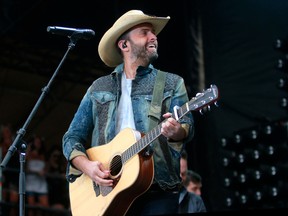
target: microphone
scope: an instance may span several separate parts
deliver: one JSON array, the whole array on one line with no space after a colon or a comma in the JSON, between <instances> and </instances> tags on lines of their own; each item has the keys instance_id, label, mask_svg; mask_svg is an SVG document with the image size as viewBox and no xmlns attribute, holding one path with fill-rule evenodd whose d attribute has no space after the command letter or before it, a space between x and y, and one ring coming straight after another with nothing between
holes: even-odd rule
<instances>
[{"instance_id":1,"label":"microphone","mask_svg":"<svg viewBox=\"0 0 288 216\"><path fill-rule=\"evenodd\" d=\"M63 35L64 36L68 36L69 38L74 37L72 38L80 39L82 38L88 40L92 38L95 34L95 32L94 31L90 29L86 29L70 28L64 27L52 26L48 26L47 28L47 32L49 32L53 34Z\"/></svg>"}]
</instances>

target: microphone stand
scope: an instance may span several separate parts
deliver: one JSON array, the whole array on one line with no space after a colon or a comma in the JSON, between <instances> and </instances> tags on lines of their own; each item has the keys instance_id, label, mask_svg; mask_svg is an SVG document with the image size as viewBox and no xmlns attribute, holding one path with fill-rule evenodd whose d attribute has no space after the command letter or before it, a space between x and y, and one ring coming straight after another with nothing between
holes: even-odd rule
<instances>
[{"instance_id":1,"label":"microphone stand","mask_svg":"<svg viewBox=\"0 0 288 216\"><path fill-rule=\"evenodd\" d=\"M70 38L70 42L67 50L61 61L55 71L48 84L43 88L42 89L42 93L39 98L27 119L22 128L21 128L17 131L17 135L14 140L12 144L9 148L2 162L1 163L1 168L5 168L10 159L18 148L20 147L19 161L20 165L19 182L19 216L24 216L25 214L25 163L27 144L26 142L22 140L26 132L26 129L34 116L44 98L48 92L58 72L66 58L68 54L75 46L79 38L77 35L73 36L73 35L68 38Z\"/></svg>"}]
</instances>

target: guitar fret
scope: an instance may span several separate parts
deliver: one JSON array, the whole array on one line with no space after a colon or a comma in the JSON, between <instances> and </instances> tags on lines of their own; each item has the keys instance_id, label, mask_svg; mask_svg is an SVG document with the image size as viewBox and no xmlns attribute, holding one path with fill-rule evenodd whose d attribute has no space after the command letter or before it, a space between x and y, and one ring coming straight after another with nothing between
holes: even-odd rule
<instances>
[{"instance_id":1,"label":"guitar fret","mask_svg":"<svg viewBox=\"0 0 288 216\"><path fill-rule=\"evenodd\" d=\"M160 125L156 128L155 129L155 138L156 138L161 135L161 125Z\"/></svg>"},{"instance_id":2,"label":"guitar fret","mask_svg":"<svg viewBox=\"0 0 288 216\"><path fill-rule=\"evenodd\" d=\"M137 143L139 143L139 145L135 145L135 149L134 154L135 154L141 150L144 140L140 139Z\"/></svg>"},{"instance_id":3,"label":"guitar fret","mask_svg":"<svg viewBox=\"0 0 288 216\"><path fill-rule=\"evenodd\" d=\"M126 162L128 157L128 153L129 149L127 149L127 150L123 152L122 157L121 155L123 163L125 163Z\"/></svg>"},{"instance_id":4,"label":"guitar fret","mask_svg":"<svg viewBox=\"0 0 288 216\"><path fill-rule=\"evenodd\" d=\"M183 106L180 108L179 107L180 116L179 118L180 120L183 116Z\"/></svg>"},{"instance_id":5,"label":"guitar fret","mask_svg":"<svg viewBox=\"0 0 288 216\"><path fill-rule=\"evenodd\" d=\"M121 156L123 163L123 165L126 161L127 160L126 153L128 149L127 150L123 152Z\"/></svg>"},{"instance_id":6,"label":"guitar fret","mask_svg":"<svg viewBox=\"0 0 288 216\"><path fill-rule=\"evenodd\" d=\"M145 144L147 141L147 135L145 135L141 141L140 139L140 148L137 150L139 151L144 148Z\"/></svg>"},{"instance_id":7,"label":"guitar fret","mask_svg":"<svg viewBox=\"0 0 288 216\"><path fill-rule=\"evenodd\" d=\"M153 137L153 133L154 129L152 130L151 131L151 132L147 134L147 144L149 142L150 143L152 139L151 136Z\"/></svg>"},{"instance_id":8,"label":"guitar fret","mask_svg":"<svg viewBox=\"0 0 288 216\"><path fill-rule=\"evenodd\" d=\"M130 159L133 154L133 144L132 146L128 148L125 152L125 161L122 162L125 163L128 159L129 161L129 157Z\"/></svg>"}]
</instances>

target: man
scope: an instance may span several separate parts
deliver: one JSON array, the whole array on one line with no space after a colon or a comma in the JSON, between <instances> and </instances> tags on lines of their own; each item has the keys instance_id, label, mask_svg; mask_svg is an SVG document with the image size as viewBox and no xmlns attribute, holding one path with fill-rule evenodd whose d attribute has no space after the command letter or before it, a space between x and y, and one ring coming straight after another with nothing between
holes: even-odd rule
<instances>
[{"instance_id":1,"label":"man","mask_svg":"<svg viewBox=\"0 0 288 216\"><path fill-rule=\"evenodd\" d=\"M184 148L181 153L180 162L180 177L181 177L183 182L185 181L188 169L188 155L186 150Z\"/></svg>"},{"instance_id":2,"label":"man","mask_svg":"<svg viewBox=\"0 0 288 216\"><path fill-rule=\"evenodd\" d=\"M196 172L188 169L188 155L186 150L184 148L182 152L181 151L180 166L180 175L182 179L183 184L189 192L192 192L198 195L201 195L202 181L202 177Z\"/></svg>"},{"instance_id":3,"label":"man","mask_svg":"<svg viewBox=\"0 0 288 216\"><path fill-rule=\"evenodd\" d=\"M131 10L122 15L103 36L98 47L99 56L108 67L115 67L111 74L97 79L89 88L84 96L68 130L63 137L63 153L68 161L67 178L70 183L70 187L74 188L80 194L71 200L72 206L72 212L95 199L94 209L83 208L82 215L97 215L94 210L98 207L101 215L108 212L104 210L111 206L109 214L115 209L116 214L139 215L173 214L178 212L178 194L181 183L179 163L180 159L180 152L183 148L192 138L194 129L192 114L188 113L180 119L173 118L173 114L177 116L177 108L175 113L174 107L183 105L189 100L183 79L176 74L166 73L165 86L160 106L162 110L158 120L160 130L159 137L137 155L127 160L130 152L138 151L131 148L119 155L115 149L125 144L125 139L130 139L130 130L125 130L128 128L145 134L150 131L149 126L151 122L150 108L156 76L159 72L150 64L158 58L158 46L157 35L169 21L170 17L159 17L146 15L141 10ZM111 153L110 167L104 160L104 154L98 153L90 159L88 146L105 150L105 154ZM80 189L86 181L89 176L89 186L93 182L95 192L86 197ZM142 162L152 164L152 169L143 170L144 175L140 177L134 173L142 173ZM141 189L141 184L150 173L152 178L146 182L147 189ZM116 138L115 146L106 151L106 146L113 145ZM132 184L127 188L123 185L131 180ZM72 203L78 199L82 199L77 205ZM114 171L114 162L117 163L116 175ZM132 194L139 189L138 194L131 198ZM118 167L119 162L128 166ZM137 163L136 170L129 170ZM153 163L147 162L149 157L153 159ZM133 182L137 182L137 186L133 189ZM126 209L124 205L131 202ZM91 143L87 142L91 135ZM70 193L75 193L70 188ZM111 203L108 207L105 203ZM109 200L111 196L113 200Z\"/></svg>"},{"instance_id":4,"label":"man","mask_svg":"<svg viewBox=\"0 0 288 216\"><path fill-rule=\"evenodd\" d=\"M202 183L202 179L200 175L196 172L191 170L187 170L186 177L185 181L183 183L187 190L187 191L192 192L200 196L201 196Z\"/></svg>"},{"instance_id":5,"label":"man","mask_svg":"<svg viewBox=\"0 0 288 216\"><path fill-rule=\"evenodd\" d=\"M201 196L192 192L187 190L187 189L183 184L183 186L180 191L179 196L179 213L190 213L205 212L207 211L203 200Z\"/></svg>"},{"instance_id":6,"label":"man","mask_svg":"<svg viewBox=\"0 0 288 216\"><path fill-rule=\"evenodd\" d=\"M206 212L207 210L201 195L202 180L200 175L199 174L188 169L188 156L187 152L184 148L181 153L180 164L180 175L182 179L182 184L183 184L179 194L179 213L189 213Z\"/></svg>"}]
</instances>

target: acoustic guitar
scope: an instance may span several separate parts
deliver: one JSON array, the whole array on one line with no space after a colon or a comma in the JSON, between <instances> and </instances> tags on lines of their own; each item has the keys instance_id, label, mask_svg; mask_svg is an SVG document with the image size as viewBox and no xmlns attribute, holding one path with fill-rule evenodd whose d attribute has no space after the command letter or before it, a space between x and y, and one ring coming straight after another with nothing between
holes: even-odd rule
<instances>
[{"instance_id":1,"label":"acoustic guitar","mask_svg":"<svg viewBox=\"0 0 288 216\"><path fill-rule=\"evenodd\" d=\"M114 179L114 185L110 187L97 186L87 175L83 174L75 180L75 182L69 184L69 192L71 211L74 216L80 216L125 215L131 205L135 199L149 189L152 183L154 175L154 166L152 154L147 154L147 147L156 139L161 135L161 123L144 135L137 131L127 128L118 133L112 141L104 145L89 148L87 152L89 159L95 161L99 161L103 164L105 168L110 170L110 178ZM206 107L210 108L210 104L218 102L218 89L216 85L209 85L211 87L199 93L188 102L181 107L175 107L172 117L179 120L191 111L201 111Z\"/></svg>"}]
</instances>

